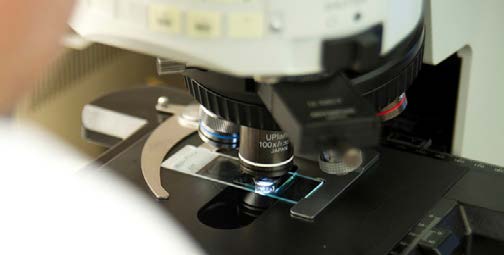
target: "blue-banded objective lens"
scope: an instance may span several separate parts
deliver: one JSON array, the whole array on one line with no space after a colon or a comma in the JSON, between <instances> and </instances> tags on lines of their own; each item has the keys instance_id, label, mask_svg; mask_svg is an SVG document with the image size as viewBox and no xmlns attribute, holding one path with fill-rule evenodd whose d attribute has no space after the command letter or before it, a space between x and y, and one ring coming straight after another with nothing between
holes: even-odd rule
<instances>
[{"instance_id":1,"label":"blue-banded objective lens","mask_svg":"<svg viewBox=\"0 0 504 255\"><path fill-rule=\"evenodd\" d=\"M218 148L231 148L233 149L239 147L240 133L240 126L233 123L229 121L223 119L214 114L203 107L201 107L201 118L199 126L199 134L202 140Z\"/></svg>"}]
</instances>

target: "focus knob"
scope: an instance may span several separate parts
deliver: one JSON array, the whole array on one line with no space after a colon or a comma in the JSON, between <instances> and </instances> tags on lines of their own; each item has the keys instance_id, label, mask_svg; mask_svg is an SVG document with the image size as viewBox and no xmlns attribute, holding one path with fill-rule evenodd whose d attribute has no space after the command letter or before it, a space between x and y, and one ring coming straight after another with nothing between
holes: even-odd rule
<instances>
[{"instance_id":1,"label":"focus knob","mask_svg":"<svg viewBox=\"0 0 504 255\"><path fill-rule=\"evenodd\" d=\"M362 151L358 149L352 148L343 151L333 150L328 150L321 153L319 161L319 166L322 171L328 174L335 175L345 175L350 173L358 169L362 164Z\"/></svg>"}]
</instances>

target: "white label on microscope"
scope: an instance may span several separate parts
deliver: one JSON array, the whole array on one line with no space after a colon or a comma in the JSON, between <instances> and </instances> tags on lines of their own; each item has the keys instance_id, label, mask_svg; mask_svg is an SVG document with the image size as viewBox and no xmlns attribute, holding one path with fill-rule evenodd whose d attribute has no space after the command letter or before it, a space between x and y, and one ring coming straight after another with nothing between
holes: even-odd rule
<instances>
[{"instance_id":1,"label":"white label on microscope","mask_svg":"<svg viewBox=\"0 0 504 255\"><path fill-rule=\"evenodd\" d=\"M163 162L161 166L165 168L188 174L195 174L214 159L220 155L205 148L198 148L194 146L190 145L186 145L185 147L178 151L173 155Z\"/></svg>"},{"instance_id":2,"label":"white label on microscope","mask_svg":"<svg viewBox=\"0 0 504 255\"><path fill-rule=\"evenodd\" d=\"M287 134L285 133L273 133L269 134L266 134L265 139L266 137L266 141L273 141L285 139L287 138Z\"/></svg>"},{"instance_id":3,"label":"white label on microscope","mask_svg":"<svg viewBox=\"0 0 504 255\"><path fill-rule=\"evenodd\" d=\"M269 141L260 141L259 143L259 147L262 149L270 149L272 150L271 153L276 153L286 151L288 150L289 141L288 140L285 140L281 141L277 141L273 142Z\"/></svg>"}]
</instances>

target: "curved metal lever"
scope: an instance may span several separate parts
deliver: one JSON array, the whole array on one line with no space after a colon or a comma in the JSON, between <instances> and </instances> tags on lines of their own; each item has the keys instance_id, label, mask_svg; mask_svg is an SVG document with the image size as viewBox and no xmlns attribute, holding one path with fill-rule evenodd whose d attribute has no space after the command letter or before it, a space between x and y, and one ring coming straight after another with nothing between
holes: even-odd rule
<instances>
[{"instance_id":1,"label":"curved metal lever","mask_svg":"<svg viewBox=\"0 0 504 255\"><path fill-rule=\"evenodd\" d=\"M165 156L179 141L197 131L196 127L182 126L179 122L179 118L187 106L175 105L169 105L165 111L174 114L154 130L147 140L143 148L141 156L141 167L144 178L148 186L157 199L169 199L169 194L161 183L161 175L160 171L162 162Z\"/></svg>"}]
</instances>

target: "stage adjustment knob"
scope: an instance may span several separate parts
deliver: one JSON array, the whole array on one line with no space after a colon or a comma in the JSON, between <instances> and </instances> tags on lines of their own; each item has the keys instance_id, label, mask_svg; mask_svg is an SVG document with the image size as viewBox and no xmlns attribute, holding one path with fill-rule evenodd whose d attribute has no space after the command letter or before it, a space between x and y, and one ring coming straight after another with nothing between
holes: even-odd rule
<instances>
[{"instance_id":1,"label":"stage adjustment knob","mask_svg":"<svg viewBox=\"0 0 504 255\"><path fill-rule=\"evenodd\" d=\"M352 149L340 150L327 150L321 153L319 161L319 166L322 171L328 174L337 175L345 175L352 172L356 170L361 166L363 161L362 152L360 149L350 148Z\"/></svg>"}]
</instances>

